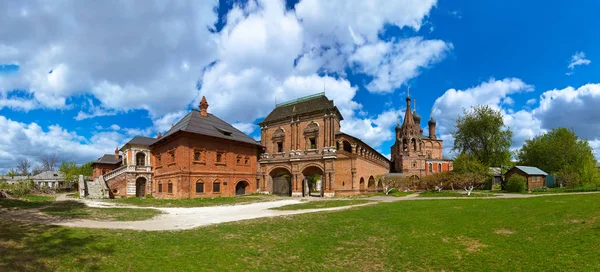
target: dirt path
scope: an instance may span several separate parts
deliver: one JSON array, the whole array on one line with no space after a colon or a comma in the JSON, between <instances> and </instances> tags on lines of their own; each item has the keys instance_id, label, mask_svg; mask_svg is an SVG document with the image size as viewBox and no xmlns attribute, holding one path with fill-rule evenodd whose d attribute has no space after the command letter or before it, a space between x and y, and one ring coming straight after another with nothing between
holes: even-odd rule
<instances>
[{"instance_id":1,"label":"dirt path","mask_svg":"<svg viewBox=\"0 0 600 272\"><path fill-rule=\"evenodd\" d=\"M72 227L97 228L124 229L152 231L167 230L179 230L196 228L200 226L258 218L291 215L327 211L333 211L347 209L353 207L376 204L373 202L363 204L331 208L286 211L270 210L272 208L288 205L303 203L298 199L291 199L287 200L225 206L200 207L196 208L155 208L165 213L146 221L107 221L85 220L73 220L54 223L56 225ZM91 206L99 204L89 201L85 202ZM97 207L107 206L101 204Z\"/></svg>"}]
</instances>

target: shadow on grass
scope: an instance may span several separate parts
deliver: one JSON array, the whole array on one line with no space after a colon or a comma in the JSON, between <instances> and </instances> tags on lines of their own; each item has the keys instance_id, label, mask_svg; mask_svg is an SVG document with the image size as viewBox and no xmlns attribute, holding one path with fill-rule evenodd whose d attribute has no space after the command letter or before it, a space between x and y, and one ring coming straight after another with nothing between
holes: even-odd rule
<instances>
[{"instance_id":1,"label":"shadow on grass","mask_svg":"<svg viewBox=\"0 0 600 272\"><path fill-rule=\"evenodd\" d=\"M75 219L111 220L122 221L128 221L147 220L162 213L161 211L154 209L143 209L121 208L97 208L89 207L83 203L75 201L61 201L40 210L44 213L49 215Z\"/></svg>"},{"instance_id":2,"label":"shadow on grass","mask_svg":"<svg viewBox=\"0 0 600 272\"><path fill-rule=\"evenodd\" d=\"M0 199L0 207L5 208L29 209L39 208L53 203L54 201L53 200L49 200L33 201L25 199Z\"/></svg>"},{"instance_id":3,"label":"shadow on grass","mask_svg":"<svg viewBox=\"0 0 600 272\"><path fill-rule=\"evenodd\" d=\"M61 266L73 267L77 270L95 271L99 270L98 262L105 256L110 255L113 251L110 247L99 243L102 237L88 234L83 235L76 230L67 228L35 224L29 224L16 221L3 219L0 223L0 271L59 271L59 261Z\"/></svg>"}]
</instances>

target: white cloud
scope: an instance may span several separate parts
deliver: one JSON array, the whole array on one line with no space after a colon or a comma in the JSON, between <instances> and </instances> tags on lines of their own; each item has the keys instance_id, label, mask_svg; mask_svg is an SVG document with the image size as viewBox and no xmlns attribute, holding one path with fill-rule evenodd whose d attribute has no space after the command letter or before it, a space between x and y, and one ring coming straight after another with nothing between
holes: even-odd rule
<instances>
[{"instance_id":1,"label":"white cloud","mask_svg":"<svg viewBox=\"0 0 600 272\"><path fill-rule=\"evenodd\" d=\"M455 118L463 111L459 109L481 104L489 105L501 111L504 117L505 126L509 127L513 132L513 142L512 149L517 149L521 147L525 140L546 132L554 128L563 127L574 130L576 135L589 141L597 158L600 158L600 122L600 112L597 106L600 102L600 84L587 84L576 89L572 87L547 91L540 95L538 107L531 110L522 109L517 111L505 108L502 102L511 95L522 92L532 90L532 87L515 78L500 80L491 80L480 85L463 91L452 89L445 92L434 104L435 109L434 114L438 121L438 131L444 141L444 153L449 155L454 140L450 134L454 128ZM527 105L535 104L536 99L529 99Z\"/></svg>"},{"instance_id":2,"label":"white cloud","mask_svg":"<svg viewBox=\"0 0 600 272\"><path fill-rule=\"evenodd\" d=\"M253 123L236 123L231 125L236 128L246 134L249 135L253 133L257 127L257 125Z\"/></svg>"},{"instance_id":3,"label":"white cloud","mask_svg":"<svg viewBox=\"0 0 600 272\"><path fill-rule=\"evenodd\" d=\"M584 52L576 52L571 58L571 59L569 63L568 68L570 71L565 74L571 76L574 72L573 71L576 66L584 65L588 65L592 62L588 59L586 59L585 54Z\"/></svg>"},{"instance_id":4,"label":"white cloud","mask_svg":"<svg viewBox=\"0 0 600 272\"><path fill-rule=\"evenodd\" d=\"M513 139L515 144L522 143L529 136L539 133L539 124L536 126L531 117L527 121L525 112L521 111L516 112L507 112L502 105L512 105L512 100L509 96L513 94L532 91L534 87L517 78L507 78L502 80L498 80L492 79L477 86L463 90L449 89L440 97L435 100L433 114L437 121L437 132L444 141L444 154L448 156L452 147L453 141L451 134L454 129L456 118L463 113L463 109L468 109L473 106L478 105L488 105L495 109L503 111L506 126L510 126L513 131L514 135Z\"/></svg>"},{"instance_id":5,"label":"white cloud","mask_svg":"<svg viewBox=\"0 0 600 272\"><path fill-rule=\"evenodd\" d=\"M121 129L121 127L119 125L115 124L114 124L110 126L110 129L117 131Z\"/></svg>"},{"instance_id":6,"label":"white cloud","mask_svg":"<svg viewBox=\"0 0 600 272\"><path fill-rule=\"evenodd\" d=\"M6 3L0 11L0 25L12 25L16 27L1 29L0 62L19 64L19 71L0 78L0 107L27 110L40 107L62 109L79 106L75 120L114 115L134 109L146 109L153 125L147 128L119 128L124 135L113 131L104 131L89 139L99 155L100 143L113 147L117 142L114 136L126 137L164 132L187 113L190 105L195 107L203 94L208 98L210 112L252 134L250 124L267 115L277 103L320 92L325 87L328 97L334 100L344 118L342 129L361 138L375 148L391 136L390 128L395 124L394 110L369 115L354 99L358 89L345 78L345 69L358 67L375 78L369 90L388 92L417 76L421 70L444 58L453 45L440 40L425 40L419 37L384 42L378 38L386 25L419 30L431 10L436 4L436 0L412 0L368 2L302 0L290 12L280 0L251 1L241 6L235 6L226 16L226 25L219 33L212 31L217 18L217 1L176 1L93 3L75 1ZM18 101L1 100L13 89L27 90L29 96ZM95 105L90 101L85 105L70 105L70 97L92 96L100 102ZM385 51L375 59L370 60L365 57L371 47L385 46ZM72 138L74 146L88 140ZM102 135L114 140L104 143ZM352 63L348 63L349 56L356 56ZM328 76L318 76L323 70Z\"/></svg>"},{"instance_id":7,"label":"white cloud","mask_svg":"<svg viewBox=\"0 0 600 272\"><path fill-rule=\"evenodd\" d=\"M587 65L591 63L591 61L585 58L585 53L583 52L576 52L571 58L571 60L568 66L569 69L573 70L576 66L583 65Z\"/></svg>"},{"instance_id":8,"label":"white cloud","mask_svg":"<svg viewBox=\"0 0 600 272\"><path fill-rule=\"evenodd\" d=\"M536 103L537 101L537 99L533 98L532 99L528 99L526 102L527 105L532 105Z\"/></svg>"},{"instance_id":9,"label":"white cloud","mask_svg":"<svg viewBox=\"0 0 600 272\"><path fill-rule=\"evenodd\" d=\"M422 68L426 68L442 60L453 47L453 45L440 40L425 40L421 37L415 37L393 42L379 42L375 44L370 44L359 47L353 55L349 58L349 62L358 65L358 70L375 78L367 85L367 89L371 92L380 93L388 93L392 92L410 79L417 76Z\"/></svg>"},{"instance_id":10,"label":"white cloud","mask_svg":"<svg viewBox=\"0 0 600 272\"><path fill-rule=\"evenodd\" d=\"M186 107L197 94L196 85L205 65L215 60L213 55L216 45L213 33L209 30L217 19L215 9L217 1L187 1L173 2L161 1L139 4L135 2L87 3L76 1L62 1L50 3L43 1L5 3L0 10L0 25L10 25L14 27L3 28L0 48L12 49L0 55L0 63L17 63L20 71L0 80L0 94L15 89L26 90L32 94L32 103L45 108L65 108L69 106L67 100L71 96L90 92L101 101L103 109L109 110L148 109L152 115L159 115ZM79 117L84 119L93 116L84 111ZM24 9L28 16L13 16L22 13Z\"/></svg>"},{"instance_id":11,"label":"white cloud","mask_svg":"<svg viewBox=\"0 0 600 272\"><path fill-rule=\"evenodd\" d=\"M113 131L96 133L88 140L74 132L69 131L58 125L51 125L45 129L41 127L36 123L29 123L29 124L18 122L8 119L4 116L0 116L0 131L3 131L3 137L0 137L0 172L5 172L10 168L15 167L18 160L26 158L35 163L39 163L39 159L42 154L57 154L60 160L74 161L81 163L96 159L105 153L111 153L116 146L121 146L127 139L123 135Z\"/></svg>"}]
</instances>

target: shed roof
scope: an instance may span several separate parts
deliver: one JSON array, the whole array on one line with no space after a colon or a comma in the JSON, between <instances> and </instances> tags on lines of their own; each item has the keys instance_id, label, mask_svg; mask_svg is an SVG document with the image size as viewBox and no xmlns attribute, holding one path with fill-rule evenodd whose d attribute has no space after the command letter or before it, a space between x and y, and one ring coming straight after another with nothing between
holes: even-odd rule
<instances>
[{"instance_id":1,"label":"shed roof","mask_svg":"<svg viewBox=\"0 0 600 272\"><path fill-rule=\"evenodd\" d=\"M528 175L544 175L544 176L548 175L547 173L543 171L536 167L526 166L514 166L518 169L522 171Z\"/></svg>"},{"instance_id":2,"label":"shed roof","mask_svg":"<svg viewBox=\"0 0 600 272\"><path fill-rule=\"evenodd\" d=\"M215 137L225 139L247 143L255 145L260 145L257 141L226 122L209 113L206 117L203 117L198 110L193 110L185 116L160 138L155 140L151 145L153 145L174 134L180 131Z\"/></svg>"}]
</instances>

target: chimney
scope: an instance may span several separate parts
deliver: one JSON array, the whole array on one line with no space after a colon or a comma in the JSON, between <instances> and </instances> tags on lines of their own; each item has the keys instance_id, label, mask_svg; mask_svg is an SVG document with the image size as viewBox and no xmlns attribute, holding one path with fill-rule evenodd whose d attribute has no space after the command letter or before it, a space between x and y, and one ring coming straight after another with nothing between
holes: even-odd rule
<instances>
[{"instance_id":1,"label":"chimney","mask_svg":"<svg viewBox=\"0 0 600 272\"><path fill-rule=\"evenodd\" d=\"M118 147L116 147L115 152L115 157L118 161L119 157L119 151Z\"/></svg>"},{"instance_id":2,"label":"chimney","mask_svg":"<svg viewBox=\"0 0 600 272\"><path fill-rule=\"evenodd\" d=\"M163 138L162 137L162 136L161 132L158 132L157 139Z\"/></svg>"},{"instance_id":3,"label":"chimney","mask_svg":"<svg viewBox=\"0 0 600 272\"><path fill-rule=\"evenodd\" d=\"M203 96L199 105L200 109L200 112L201 116L206 117L208 116L207 109L209 105L206 100L205 96Z\"/></svg>"}]
</instances>

